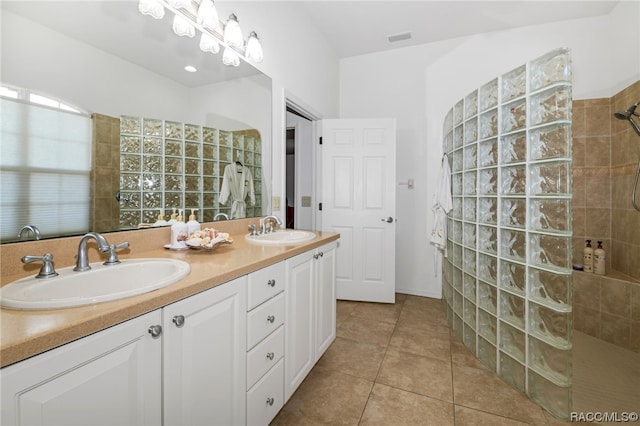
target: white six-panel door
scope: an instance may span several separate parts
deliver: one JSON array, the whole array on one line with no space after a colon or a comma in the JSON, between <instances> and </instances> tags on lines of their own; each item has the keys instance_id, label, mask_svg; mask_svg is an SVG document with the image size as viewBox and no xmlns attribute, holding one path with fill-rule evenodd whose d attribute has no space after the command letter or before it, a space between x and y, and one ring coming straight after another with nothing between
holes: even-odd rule
<instances>
[{"instance_id":1,"label":"white six-panel door","mask_svg":"<svg viewBox=\"0 0 640 426\"><path fill-rule=\"evenodd\" d=\"M395 184L396 129L395 119L330 119L322 121L322 134L323 142L321 147L322 187L322 230L340 233L340 243L337 253L337 299L393 303L395 299Z\"/></svg>"}]
</instances>

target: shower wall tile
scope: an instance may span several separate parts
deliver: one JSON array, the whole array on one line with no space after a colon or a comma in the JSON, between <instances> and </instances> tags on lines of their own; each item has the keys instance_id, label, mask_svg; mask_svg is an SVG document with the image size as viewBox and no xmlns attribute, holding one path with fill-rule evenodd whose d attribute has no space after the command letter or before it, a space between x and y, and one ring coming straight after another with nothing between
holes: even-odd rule
<instances>
[{"instance_id":1,"label":"shower wall tile","mask_svg":"<svg viewBox=\"0 0 640 426\"><path fill-rule=\"evenodd\" d=\"M600 317L601 321L601 339L618 346L625 348L630 348L631 320L623 317L602 312Z\"/></svg>"},{"instance_id":2,"label":"shower wall tile","mask_svg":"<svg viewBox=\"0 0 640 426\"><path fill-rule=\"evenodd\" d=\"M600 310L590 308L580 305L573 305L573 312L574 320L573 318L574 329L596 338L600 338Z\"/></svg>"},{"instance_id":3,"label":"shower wall tile","mask_svg":"<svg viewBox=\"0 0 640 426\"><path fill-rule=\"evenodd\" d=\"M585 165L588 167L603 167L608 168L611 161L611 139L609 135L603 136L589 136L585 137L585 150L586 154L585 159Z\"/></svg>"},{"instance_id":4,"label":"shower wall tile","mask_svg":"<svg viewBox=\"0 0 640 426\"><path fill-rule=\"evenodd\" d=\"M585 101L581 100L574 100L572 107L572 133L575 138L580 138L586 136L586 120Z\"/></svg>"},{"instance_id":5,"label":"shower wall tile","mask_svg":"<svg viewBox=\"0 0 640 426\"><path fill-rule=\"evenodd\" d=\"M611 280L608 284L605 291L602 292L601 307L602 311L608 313L627 318L631 318L631 284L617 280Z\"/></svg>"},{"instance_id":6,"label":"shower wall tile","mask_svg":"<svg viewBox=\"0 0 640 426\"><path fill-rule=\"evenodd\" d=\"M632 321L631 325L630 348L634 352L640 353L640 321Z\"/></svg>"}]
</instances>

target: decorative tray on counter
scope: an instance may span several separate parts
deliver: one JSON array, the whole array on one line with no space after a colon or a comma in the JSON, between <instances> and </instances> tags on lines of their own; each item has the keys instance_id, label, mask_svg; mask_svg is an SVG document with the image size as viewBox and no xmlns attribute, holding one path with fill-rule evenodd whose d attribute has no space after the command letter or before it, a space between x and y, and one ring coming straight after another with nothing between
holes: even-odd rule
<instances>
[{"instance_id":1,"label":"decorative tray on counter","mask_svg":"<svg viewBox=\"0 0 640 426\"><path fill-rule=\"evenodd\" d=\"M197 250L205 250L210 251L223 244L229 244L233 242L233 240L228 233L220 232L212 228L206 228L199 231L193 232L185 242L189 248Z\"/></svg>"}]
</instances>

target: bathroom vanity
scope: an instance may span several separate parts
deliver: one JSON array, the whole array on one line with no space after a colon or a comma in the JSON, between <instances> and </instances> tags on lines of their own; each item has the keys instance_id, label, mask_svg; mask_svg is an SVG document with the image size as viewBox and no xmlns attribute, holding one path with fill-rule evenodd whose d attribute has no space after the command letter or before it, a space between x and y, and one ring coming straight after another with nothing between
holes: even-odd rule
<instances>
[{"instance_id":1,"label":"bathroom vanity","mask_svg":"<svg viewBox=\"0 0 640 426\"><path fill-rule=\"evenodd\" d=\"M315 239L303 244L271 247L248 244L238 234L232 244L216 253L156 251L139 254L180 258L191 264L191 274L174 285L146 294L113 302L68 309L32 312L1 310L3 320L25 328L24 333L35 335L29 351L28 336L19 337L15 331L2 342L2 355L18 350L23 358L0 370L2 385L1 424L91 424L130 425L157 424L258 425L270 422L335 338L335 255L339 234L322 232ZM46 342L66 333L73 341L48 350ZM117 320L123 315L131 316L123 321ZM28 327L38 323L37 331Z\"/></svg>"}]
</instances>

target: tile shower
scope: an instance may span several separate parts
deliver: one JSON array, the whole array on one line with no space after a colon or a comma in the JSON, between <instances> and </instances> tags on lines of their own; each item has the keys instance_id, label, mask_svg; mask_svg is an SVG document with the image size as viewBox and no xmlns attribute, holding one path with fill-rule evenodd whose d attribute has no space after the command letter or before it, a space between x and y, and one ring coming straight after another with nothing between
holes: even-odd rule
<instances>
[{"instance_id":1,"label":"tile shower","mask_svg":"<svg viewBox=\"0 0 640 426\"><path fill-rule=\"evenodd\" d=\"M577 271L573 273L574 329L622 348L640 353L640 213L633 209L631 202L632 186L638 161L640 157L640 139L628 122L614 119L613 112L623 110L640 100L640 81L636 81L610 98L588 99L573 102L573 217L574 263L580 263L585 239L602 240L607 251L606 263L607 273L604 277Z\"/></svg>"},{"instance_id":2,"label":"tile shower","mask_svg":"<svg viewBox=\"0 0 640 426\"><path fill-rule=\"evenodd\" d=\"M166 216L175 208L185 208L185 222L191 209L198 209L198 221L210 223L218 212L230 215L230 201L224 206L218 201L225 167L238 160L250 170L254 180L256 204L247 208L247 217L261 216L262 212L262 169L262 151L260 133L254 129L231 131L196 125L163 120L124 116L120 120L120 181L121 189L120 212L120 227L124 229L137 228L140 223L152 224L156 221L160 208Z\"/></svg>"},{"instance_id":3,"label":"tile shower","mask_svg":"<svg viewBox=\"0 0 640 426\"><path fill-rule=\"evenodd\" d=\"M448 256L443 264L443 289L449 322L468 348L486 365L515 388L525 393L559 418L567 418L571 409L572 287L572 197L571 58L568 49L558 49L517 68L487 83L455 104L446 116L444 124L444 144L451 168L453 207L448 219Z\"/></svg>"}]
</instances>

